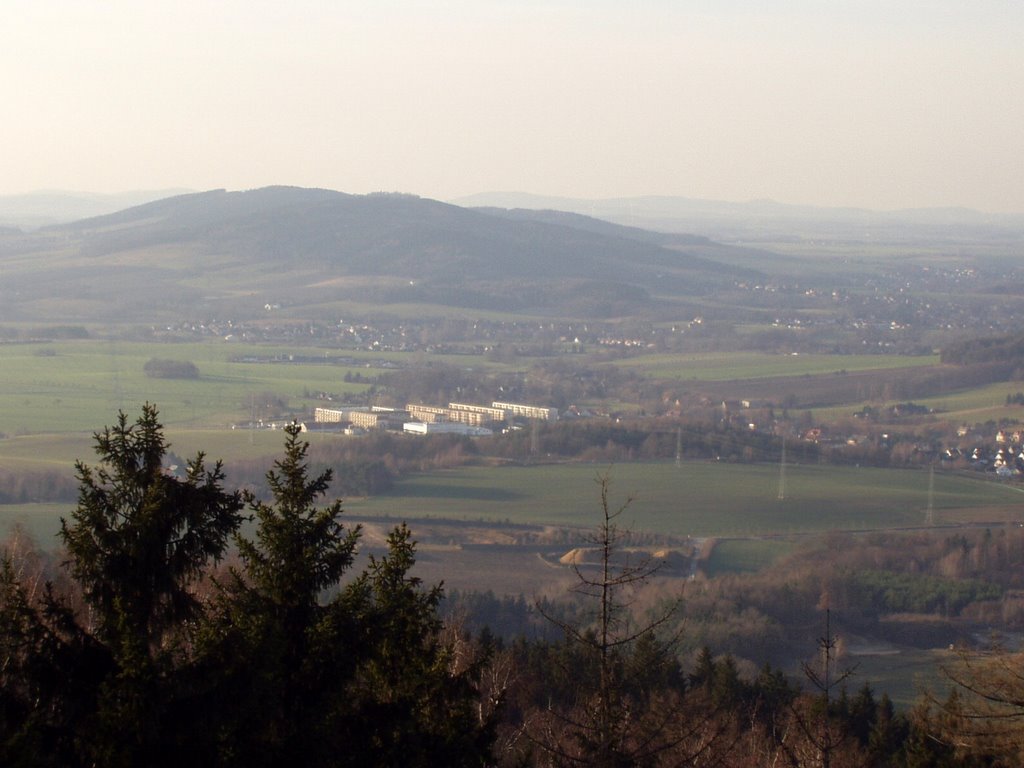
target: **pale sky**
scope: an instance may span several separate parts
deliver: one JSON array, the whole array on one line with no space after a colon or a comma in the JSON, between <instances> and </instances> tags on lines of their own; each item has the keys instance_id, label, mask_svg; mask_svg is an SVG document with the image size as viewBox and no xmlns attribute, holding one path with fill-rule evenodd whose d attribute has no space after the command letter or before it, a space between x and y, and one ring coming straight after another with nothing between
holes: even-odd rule
<instances>
[{"instance_id":1,"label":"pale sky","mask_svg":"<svg viewBox=\"0 0 1024 768\"><path fill-rule=\"evenodd\" d=\"M643 195L671 195L733 201L768 198L787 203L875 208L965 206L993 212L1024 212L1024 4L1019 0L717 0L218 0L4 0L0 20L0 195L54 189L106 192L164 188L243 189L275 184L325 187L348 192L403 191L440 199L496 190L595 198Z\"/></svg>"}]
</instances>

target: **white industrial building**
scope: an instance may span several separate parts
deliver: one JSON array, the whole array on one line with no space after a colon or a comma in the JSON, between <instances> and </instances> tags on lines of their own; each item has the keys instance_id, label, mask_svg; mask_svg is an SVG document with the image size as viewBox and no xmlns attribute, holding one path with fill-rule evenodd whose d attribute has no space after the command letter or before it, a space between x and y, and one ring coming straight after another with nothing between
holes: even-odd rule
<instances>
[{"instance_id":1,"label":"white industrial building","mask_svg":"<svg viewBox=\"0 0 1024 768\"><path fill-rule=\"evenodd\" d=\"M489 436L493 434L491 429L462 423L450 422L406 422L403 426L403 431L408 433L424 435L437 434L454 434L478 437L483 436Z\"/></svg>"}]
</instances>

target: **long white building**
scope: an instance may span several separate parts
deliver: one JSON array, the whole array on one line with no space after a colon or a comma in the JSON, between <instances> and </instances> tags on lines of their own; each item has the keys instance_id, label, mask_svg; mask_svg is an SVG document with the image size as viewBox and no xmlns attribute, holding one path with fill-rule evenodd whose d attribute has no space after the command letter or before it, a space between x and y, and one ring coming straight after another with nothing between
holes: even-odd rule
<instances>
[{"instance_id":1,"label":"long white building","mask_svg":"<svg viewBox=\"0 0 1024 768\"><path fill-rule=\"evenodd\" d=\"M473 436L491 436L494 432L488 428L461 423L449 422L408 422L403 425L403 431L408 433L425 435L434 434L455 434Z\"/></svg>"},{"instance_id":2,"label":"long white building","mask_svg":"<svg viewBox=\"0 0 1024 768\"><path fill-rule=\"evenodd\" d=\"M512 415L530 419L537 419L549 421L554 421L559 419L558 409L554 408L536 406L525 404L501 402L492 402L492 407L496 409L501 409Z\"/></svg>"}]
</instances>

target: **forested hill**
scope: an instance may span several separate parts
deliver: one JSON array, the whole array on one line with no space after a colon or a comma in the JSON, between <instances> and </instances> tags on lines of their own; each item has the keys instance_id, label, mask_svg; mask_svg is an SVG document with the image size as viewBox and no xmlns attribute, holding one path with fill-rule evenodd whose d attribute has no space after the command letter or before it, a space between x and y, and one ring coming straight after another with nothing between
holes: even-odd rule
<instances>
[{"instance_id":1,"label":"forested hill","mask_svg":"<svg viewBox=\"0 0 1024 768\"><path fill-rule=\"evenodd\" d=\"M328 190L270 187L244 192L213 191L170 198L112 214L57 227L59 231L81 238L84 253L97 254L170 245L192 245L207 254L242 255L256 263L274 262L282 266L315 264L342 274L396 275L411 278L478 279L561 278L588 276L652 286L672 277L701 281L728 274L727 269L699 255L664 248L673 238L575 216L508 216L472 210L410 195L384 194L357 196ZM694 238L689 245L711 245L706 239Z\"/></svg>"},{"instance_id":2,"label":"forested hill","mask_svg":"<svg viewBox=\"0 0 1024 768\"><path fill-rule=\"evenodd\" d=\"M269 187L243 192L217 190L171 197L106 215L27 232L0 233L5 282L0 287L0 320L175 322L183 317L211 316L247 319L263 312L265 305L288 307L297 316L309 309L334 315L340 302L486 310L553 317L589 318L679 316L679 303L730 290L737 281L761 278L759 273L736 263L763 263L762 254L688 235L657 234L573 214L469 209L406 194L352 195L324 189Z\"/></svg>"}]
</instances>

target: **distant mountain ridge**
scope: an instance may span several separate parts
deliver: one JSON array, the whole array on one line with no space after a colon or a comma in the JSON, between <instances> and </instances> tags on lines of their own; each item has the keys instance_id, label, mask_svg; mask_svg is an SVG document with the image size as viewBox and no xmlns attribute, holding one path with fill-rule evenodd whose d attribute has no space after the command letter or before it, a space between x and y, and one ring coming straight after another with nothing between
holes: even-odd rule
<instances>
[{"instance_id":1,"label":"distant mountain ridge","mask_svg":"<svg viewBox=\"0 0 1024 768\"><path fill-rule=\"evenodd\" d=\"M673 238L576 216L472 210L410 195L378 194L359 196L328 190L285 187L268 187L244 192L217 190L163 199L112 214L51 227L44 231L79 235L86 253L99 254L173 244L192 244L209 253L244 254L251 259L328 265L344 274L391 274L404 277L506 279L529 277L561 278L600 274L606 279L655 280L652 270L663 277L666 269L722 271L721 266L694 255L665 249ZM685 242L707 244L707 239L697 238Z\"/></svg>"},{"instance_id":2,"label":"distant mountain ridge","mask_svg":"<svg viewBox=\"0 0 1024 768\"><path fill-rule=\"evenodd\" d=\"M410 195L388 194L354 195L323 189L270 187L240 192L216 190L161 199L105 215L49 227L0 241L0 254L53 249L52 256L35 259L21 272L4 270L11 301L44 303L55 298L79 302L84 294L99 302L133 303L139 313L162 308L193 314L213 300L225 312L255 311L266 303L300 306L349 300L385 304L422 304L573 316L612 316L648 314L669 297L700 296L757 272L730 265L727 255L736 251L700 237L648 232L574 214L466 208Z\"/></svg>"},{"instance_id":3,"label":"distant mountain ridge","mask_svg":"<svg viewBox=\"0 0 1024 768\"><path fill-rule=\"evenodd\" d=\"M908 209L883 211L849 207L836 208L786 204L768 200L733 202L670 196L647 196L592 199L547 196L518 192L485 192L451 200L459 206L516 209L552 210L578 213L626 225L663 231L685 231L714 236L739 235L748 232L766 233L776 229L793 234L798 224L816 231L854 229L862 235L865 229L886 232L896 227L918 227L935 230L991 228L998 230L1024 231L1024 215L985 213L960 207Z\"/></svg>"},{"instance_id":4,"label":"distant mountain ridge","mask_svg":"<svg viewBox=\"0 0 1024 768\"><path fill-rule=\"evenodd\" d=\"M152 201L186 193L192 190L176 189L144 190L110 194L64 191L44 191L14 195L0 195L0 226L11 228L30 229L107 214Z\"/></svg>"}]
</instances>

